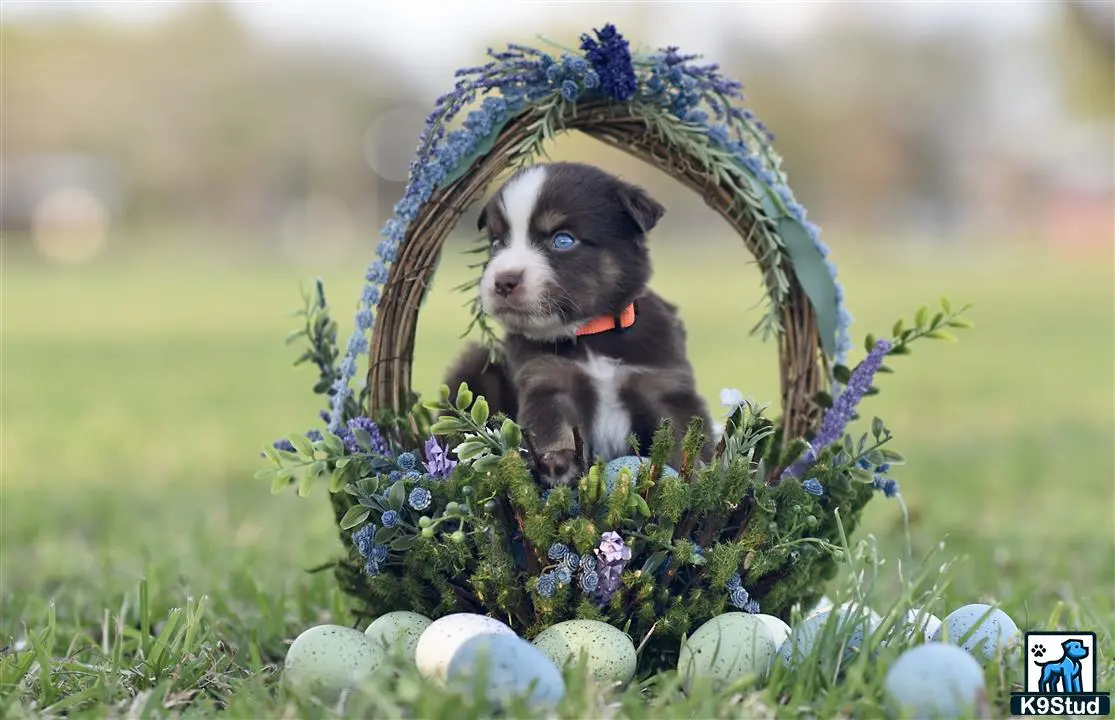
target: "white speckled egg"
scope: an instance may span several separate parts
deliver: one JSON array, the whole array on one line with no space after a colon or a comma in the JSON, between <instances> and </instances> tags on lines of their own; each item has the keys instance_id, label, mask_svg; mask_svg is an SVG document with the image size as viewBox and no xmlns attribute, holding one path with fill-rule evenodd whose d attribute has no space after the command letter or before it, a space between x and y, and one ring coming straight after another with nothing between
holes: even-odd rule
<instances>
[{"instance_id":1,"label":"white speckled egg","mask_svg":"<svg viewBox=\"0 0 1115 720\"><path fill-rule=\"evenodd\" d=\"M284 680L299 690L311 692L326 700L333 701L345 690L353 689L370 677L377 667L385 658L385 653L364 634L357 630L339 625L320 625L306 630L297 637L287 651L284 666Z\"/></svg>"},{"instance_id":2,"label":"white speckled egg","mask_svg":"<svg viewBox=\"0 0 1115 720\"><path fill-rule=\"evenodd\" d=\"M899 717L919 717L957 718L982 716L976 707L984 702L985 686L983 668L969 653L953 645L931 642L910 649L900 655L888 671L884 680L884 691L892 712Z\"/></svg>"},{"instance_id":3,"label":"white speckled egg","mask_svg":"<svg viewBox=\"0 0 1115 720\"><path fill-rule=\"evenodd\" d=\"M624 468L628 468L632 476L632 487L636 486L638 473L642 465L651 463L649 458L641 458L633 455L616 458L606 464L604 471L605 488L608 493L613 491L619 478L620 471ZM661 474L665 477L678 477L678 472L669 466L664 466Z\"/></svg>"},{"instance_id":4,"label":"white speckled egg","mask_svg":"<svg viewBox=\"0 0 1115 720\"><path fill-rule=\"evenodd\" d=\"M365 631L366 635L389 654L397 653L413 664L419 638L433 621L423 615L408 611L394 611L376 618Z\"/></svg>"},{"instance_id":5,"label":"white speckled egg","mask_svg":"<svg viewBox=\"0 0 1115 720\"><path fill-rule=\"evenodd\" d=\"M790 636L791 630L787 623L775 616L764 614L756 614L753 616L763 622L771 633L777 647L781 647L786 640Z\"/></svg>"},{"instance_id":6,"label":"white speckled egg","mask_svg":"<svg viewBox=\"0 0 1115 720\"><path fill-rule=\"evenodd\" d=\"M447 669L447 685L465 693L473 691L478 678L482 678L485 696L493 703L502 704L516 697L526 697L532 706L555 705L562 699L565 689L562 674L549 658L534 646L517 636L501 634L475 636L465 641L454 654Z\"/></svg>"},{"instance_id":7,"label":"white speckled egg","mask_svg":"<svg viewBox=\"0 0 1115 720\"><path fill-rule=\"evenodd\" d=\"M481 635L499 634L515 636L514 631L501 621L487 616L469 613L454 613L435 620L420 635L415 651L415 658L418 669L423 676L443 681L446 676L446 671L454 653L470 638Z\"/></svg>"},{"instance_id":8,"label":"white speckled egg","mask_svg":"<svg viewBox=\"0 0 1115 720\"><path fill-rule=\"evenodd\" d=\"M633 642L627 634L609 624L595 620L577 619L562 622L546 628L534 640L533 644L559 668L563 668L566 663L577 663L582 650L587 654L587 669L599 682L627 682L633 678L636 668L636 654Z\"/></svg>"},{"instance_id":9,"label":"white speckled egg","mask_svg":"<svg viewBox=\"0 0 1115 720\"><path fill-rule=\"evenodd\" d=\"M679 656L678 673L690 680L699 677L708 678L716 682L730 682L747 675L764 676L769 670L772 662L777 655L778 645L767 624L755 615L741 612L730 612L712 618L697 629L682 645Z\"/></svg>"},{"instance_id":10,"label":"white speckled egg","mask_svg":"<svg viewBox=\"0 0 1115 720\"><path fill-rule=\"evenodd\" d=\"M862 646L865 640L879 625L879 616L869 609L864 613L860 613L852 603L846 603L837 608L824 610L807 617L796 627L792 629L790 636L778 650L784 664L793 667L812 654L816 643L829 636L835 649L842 640L844 644L843 658L849 661ZM833 627L826 632L825 626L833 618Z\"/></svg>"},{"instance_id":11,"label":"white speckled egg","mask_svg":"<svg viewBox=\"0 0 1115 720\"><path fill-rule=\"evenodd\" d=\"M958 645L978 659L991 660L1003 651L1020 641L1021 634L1015 622L1002 610L980 603L976 603L963 606L947 615L930 640L940 642L946 642ZM972 628L977 628L965 641L959 642Z\"/></svg>"}]
</instances>

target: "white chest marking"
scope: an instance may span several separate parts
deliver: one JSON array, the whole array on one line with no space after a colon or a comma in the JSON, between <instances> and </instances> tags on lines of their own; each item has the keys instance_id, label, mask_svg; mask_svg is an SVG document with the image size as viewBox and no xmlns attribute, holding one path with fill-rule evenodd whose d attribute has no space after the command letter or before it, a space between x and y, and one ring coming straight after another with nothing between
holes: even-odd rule
<instances>
[{"instance_id":1,"label":"white chest marking","mask_svg":"<svg viewBox=\"0 0 1115 720\"><path fill-rule=\"evenodd\" d=\"M582 371L587 375L595 390L596 400L592 422L592 432L588 440L590 453L593 459L599 454L606 461L630 454L628 438L632 430L631 417L620 397L620 392L631 370L625 368L615 360L590 353L585 361L578 363Z\"/></svg>"}]
</instances>

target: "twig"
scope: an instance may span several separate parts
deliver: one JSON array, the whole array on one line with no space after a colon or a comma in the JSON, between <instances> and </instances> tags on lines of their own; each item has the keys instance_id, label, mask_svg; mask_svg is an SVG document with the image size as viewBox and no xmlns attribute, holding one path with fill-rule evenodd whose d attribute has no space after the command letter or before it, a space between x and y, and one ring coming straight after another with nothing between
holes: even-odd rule
<instances>
[{"instance_id":1,"label":"twig","mask_svg":"<svg viewBox=\"0 0 1115 720\"><path fill-rule=\"evenodd\" d=\"M587 468L587 460L585 456L585 446L578 427L573 427L572 430L574 445L574 451L576 466L579 474L583 475Z\"/></svg>"}]
</instances>

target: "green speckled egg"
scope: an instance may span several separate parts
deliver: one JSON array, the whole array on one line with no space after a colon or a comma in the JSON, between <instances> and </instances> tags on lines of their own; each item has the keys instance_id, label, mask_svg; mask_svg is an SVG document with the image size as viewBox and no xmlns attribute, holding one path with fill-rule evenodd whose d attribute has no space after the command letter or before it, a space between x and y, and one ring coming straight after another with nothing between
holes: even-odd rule
<instances>
[{"instance_id":1,"label":"green speckled egg","mask_svg":"<svg viewBox=\"0 0 1115 720\"><path fill-rule=\"evenodd\" d=\"M597 681L608 683L622 683L630 681L634 676L637 658L633 642L627 634L609 624L594 620L578 619L558 623L543 630L532 643L561 669L568 663L577 663L582 650L586 653L588 670Z\"/></svg>"},{"instance_id":2,"label":"green speckled egg","mask_svg":"<svg viewBox=\"0 0 1115 720\"><path fill-rule=\"evenodd\" d=\"M343 690L355 688L369 678L386 656L385 652L360 631L339 625L322 625L308 629L298 636L287 651L284 666L284 680L299 690L313 693L325 700L334 701Z\"/></svg>"},{"instance_id":3,"label":"green speckled egg","mask_svg":"<svg viewBox=\"0 0 1115 720\"><path fill-rule=\"evenodd\" d=\"M710 679L716 682L731 682L748 675L764 676L777 654L779 644L767 624L755 615L741 612L730 612L712 618L696 630L682 645L679 656L678 673L690 680L700 677Z\"/></svg>"},{"instance_id":4,"label":"green speckled egg","mask_svg":"<svg viewBox=\"0 0 1115 720\"><path fill-rule=\"evenodd\" d=\"M632 487L636 486L638 473L642 464L649 464L649 458L641 458L633 455L616 458L605 464L604 474L605 486L607 492L611 493L614 489L619 477L620 471L626 467L632 474ZM668 466L664 466L661 474L665 477L677 477L679 472Z\"/></svg>"},{"instance_id":5,"label":"green speckled egg","mask_svg":"<svg viewBox=\"0 0 1115 720\"><path fill-rule=\"evenodd\" d=\"M431 618L409 611L394 611L381 616L373 621L365 631L365 635L389 654L398 653L410 662L414 663L416 649L420 636L432 622Z\"/></svg>"}]
</instances>

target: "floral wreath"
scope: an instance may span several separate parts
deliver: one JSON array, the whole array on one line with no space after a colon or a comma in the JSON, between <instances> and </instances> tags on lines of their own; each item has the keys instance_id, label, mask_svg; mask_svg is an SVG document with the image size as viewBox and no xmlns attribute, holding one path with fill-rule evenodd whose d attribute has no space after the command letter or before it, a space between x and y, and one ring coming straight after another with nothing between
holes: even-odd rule
<instances>
[{"instance_id":1,"label":"floral wreath","mask_svg":"<svg viewBox=\"0 0 1115 720\"><path fill-rule=\"evenodd\" d=\"M749 111L741 108L742 85L675 47L636 53L611 24L581 38L580 53L551 44L552 52L514 44L490 55L488 64L461 69L453 91L440 97L421 134L409 181L366 273L353 333L342 353L321 283L304 296L304 327L290 336L310 344L298 362L312 362L320 372L314 391L329 397L324 429L297 434L263 449L271 465L258 473L278 492L293 483L306 496L317 479L326 478L347 556L329 564L363 617L406 609L436 617L460 610L498 615L526 636L573 617L599 619L626 629L647 650L643 663L656 668L676 657L678 637L729 608L787 616L793 606L815 601L840 560L864 506L876 492L898 498L898 484L889 474L904 458L888 446L894 436L878 417L858 438L847 432L862 399L878 392L872 380L919 338L954 339L947 329L971 326L945 298L936 312L923 305L909 324L899 319L888 338L865 337L866 358L849 368L851 321L828 249L787 185L770 131ZM408 385L414 322L446 235L499 171L531 162L557 132L576 128L652 162L701 192L737 229L763 269L766 311L751 332L779 339L783 368L783 422L775 423L736 390L721 393L729 412L710 464L693 462L707 438L698 422L687 430L681 467L666 466L674 445L669 427L659 428L647 458L629 457L589 466L577 485L541 491L529 473L530 439L511 417L491 416L486 401L462 385L453 404L446 386L437 399L420 404ZM369 353L369 380L355 396L351 387L359 355ZM473 302L474 323L490 336L479 302Z\"/></svg>"}]
</instances>

